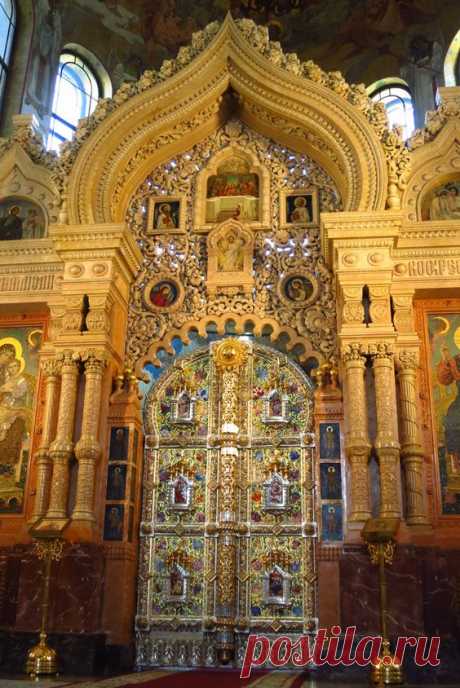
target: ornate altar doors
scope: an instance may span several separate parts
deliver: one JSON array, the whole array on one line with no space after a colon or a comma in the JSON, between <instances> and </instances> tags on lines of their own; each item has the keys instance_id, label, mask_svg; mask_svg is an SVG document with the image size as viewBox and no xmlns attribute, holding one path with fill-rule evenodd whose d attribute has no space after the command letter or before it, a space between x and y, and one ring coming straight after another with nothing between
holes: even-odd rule
<instances>
[{"instance_id":1,"label":"ornate altar doors","mask_svg":"<svg viewBox=\"0 0 460 688\"><path fill-rule=\"evenodd\" d=\"M282 354L253 343L249 337L223 339L175 363L149 392L145 405L146 448L137 617L137 665L214 666L231 661L240 666L249 633L298 635L316 629L315 561L314 550L316 531L313 470L312 387L305 374Z\"/></svg>"}]
</instances>

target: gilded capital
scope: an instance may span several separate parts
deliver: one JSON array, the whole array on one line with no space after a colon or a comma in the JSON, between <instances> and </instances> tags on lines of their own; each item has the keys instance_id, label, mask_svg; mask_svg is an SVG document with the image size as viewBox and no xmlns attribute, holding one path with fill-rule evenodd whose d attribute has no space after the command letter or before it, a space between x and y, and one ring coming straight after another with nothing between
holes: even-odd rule
<instances>
[{"instance_id":1,"label":"gilded capital","mask_svg":"<svg viewBox=\"0 0 460 688\"><path fill-rule=\"evenodd\" d=\"M107 359L105 353L94 349L90 349L81 355L81 360L83 361L86 373L102 373L107 364Z\"/></svg>"},{"instance_id":2,"label":"gilded capital","mask_svg":"<svg viewBox=\"0 0 460 688\"><path fill-rule=\"evenodd\" d=\"M416 371L418 367L418 357L416 351L410 351L404 350L399 352L397 357L398 365L399 370L411 370Z\"/></svg>"},{"instance_id":3,"label":"gilded capital","mask_svg":"<svg viewBox=\"0 0 460 688\"><path fill-rule=\"evenodd\" d=\"M41 368L43 373L45 377L56 377L61 373L62 361L56 358L49 358L41 361Z\"/></svg>"},{"instance_id":4,"label":"gilded capital","mask_svg":"<svg viewBox=\"0 0 460 688\"><path fill-rule=\"evenodd\" d=\"M364 353L362 346L360 342L354 342L345 346L342 352L342 357L345 364L354 361L358 361L365 362Z\"/></svg>"}]
</instances>

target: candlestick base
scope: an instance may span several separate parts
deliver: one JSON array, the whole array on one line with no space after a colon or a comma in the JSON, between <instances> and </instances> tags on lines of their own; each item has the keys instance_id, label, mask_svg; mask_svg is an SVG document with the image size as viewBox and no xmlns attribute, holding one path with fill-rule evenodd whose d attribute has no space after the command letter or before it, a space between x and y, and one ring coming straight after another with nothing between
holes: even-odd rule
<instances>
[{"instance_id":1,"label":"candlestick base","mask_svg":"<svg viewBox=\"0 0 460 688\"><path fill-rule=\"evenodd\" d=\"M26 673L33 678L40 675L58 674L58 669L57 654L55 650L48 646L46 642L47 638L47 634L42 632L40 635L40 642L30 650L28 654L26 666Z\"/></svg>"},{"instance_id":2,"label":"candlestick base","mask_svg":"<svg viewBox=\"0 0 460 688\"><path fill-rule=\"evenodd\" d=\"M370 676L372 683L382 686L391 685L400 685L404 683L402 667L391 653L389 643L388 641L384 641L382 647L381 653L378 659L377 664L373 666Z\"/></svg>"}]
</instances>

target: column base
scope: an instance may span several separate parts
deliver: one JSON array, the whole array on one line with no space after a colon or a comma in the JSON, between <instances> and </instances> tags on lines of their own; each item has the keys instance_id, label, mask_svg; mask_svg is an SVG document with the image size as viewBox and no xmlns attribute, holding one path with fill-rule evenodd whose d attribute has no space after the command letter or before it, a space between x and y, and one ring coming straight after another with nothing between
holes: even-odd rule
<instances>
[{"instance_id":1,"label":"column base","mask_svg":"<svg viewBox=\"0 0 460 688\"><path fill-rule=\"evenodd\" d=\"M36 535L43 536L48 534L56 536L60 535L69 523L69 517L59 518L60 517L54 518L47 516L45 516L42 520L33 526L30 531L33 537L36 533Z\"/></svg>"},{"instance_id":2,"label":"column base","mask_svg":"<svg viewBox=\"0 0 460 688\"><path fill-rule=\"evenodd\" d=\"M86 542L94 542L97 537L97 530L95 520L84 519L76 517L72 519L66 531L66 535L71 541Z\"/></svg>"}]
</instances>

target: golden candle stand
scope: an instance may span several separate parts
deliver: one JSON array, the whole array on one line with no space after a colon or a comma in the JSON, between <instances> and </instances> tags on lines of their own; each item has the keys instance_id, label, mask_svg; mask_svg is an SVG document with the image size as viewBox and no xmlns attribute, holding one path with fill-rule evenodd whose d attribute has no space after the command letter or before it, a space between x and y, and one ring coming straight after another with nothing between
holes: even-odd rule
<instances>
[{"instance_id":1,"label":"golden candle stand","mask_svg":"<svg viewBox=\"0 0 460 688\"><path fill-rule=\"evenodd\" d=\"M57 675L58 671L58 659L57 652L47 645L47 628L50 594L50 583L51 567L52 561L59 561L62 556L64 541L57 537L41 537L37 538L34 545L36 557L40 560L44 560L44 573L42 587L41 622L39 638L39 643L30 650L27 657L26 668L26 672L32 678L38 680L39 675L48 675L52 674Z\"/></svg>"},{"instance_id":2,"label":"golden candle stand","mask_svg":"<svg viewBox=\"0 0 460 688\"><path fill-rule=\"evenodd\" d=\"M371 562L379 567L379 596L380 628L382 640L382 646L377 663L372 667L370 679L375 684L380 686L391 685L402 685L404 681L401 665L391 653L387 625L387 585L385 571L385 564L392 565L395 546L394 538L399 526L400 518L372 518L367 520L361 534L367 544Z\"/></svg>"}]
</instances>

